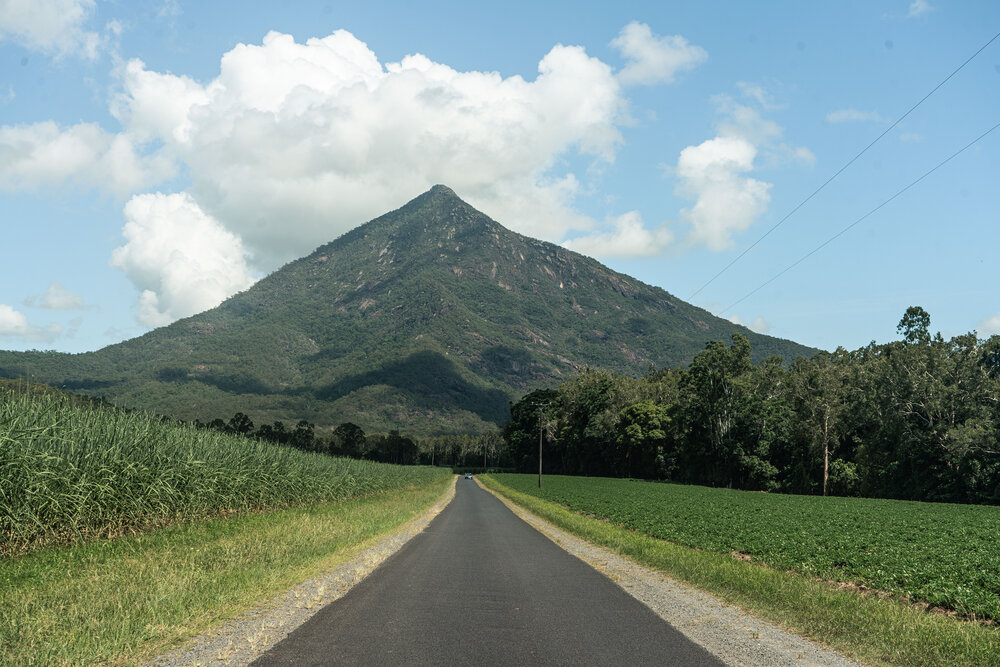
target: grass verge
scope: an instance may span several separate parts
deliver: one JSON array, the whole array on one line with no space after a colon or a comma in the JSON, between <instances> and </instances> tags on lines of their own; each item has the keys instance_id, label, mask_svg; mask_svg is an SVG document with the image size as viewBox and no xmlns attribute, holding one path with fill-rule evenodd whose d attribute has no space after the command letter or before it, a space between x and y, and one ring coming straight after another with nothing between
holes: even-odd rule
<instances>
[{"instance_id":1,"label":"grass verge","mask_svg":"<svg viewBox=\"0 0 1000 667\"><path fill-rule=\"evenodd\" d=\"M734 558L678 545L579 515L558 505L506 487L490 476L479 476L480 482L519 505L565 530L688 583L862 662L875 665L963 665L1000 666L1000 628L979 625L923 611L896 600L863 595L797 574L743 562Z\"/></svg>"},{"instance_id":2,"label":"grass verge","mask_svg":"<svg viewBox=\"0 0 1000 667\"><path fill-rule=\"evenodd\" d=\"M0 559L0 664L131 664L153 657L268 600L296 584L342 562L427 509L444 494L453 480L450 476L426 485L359 499L300 507L267 513L174 526L133 537L37 550L21 557Z\"/></svg>"}]
</instances>

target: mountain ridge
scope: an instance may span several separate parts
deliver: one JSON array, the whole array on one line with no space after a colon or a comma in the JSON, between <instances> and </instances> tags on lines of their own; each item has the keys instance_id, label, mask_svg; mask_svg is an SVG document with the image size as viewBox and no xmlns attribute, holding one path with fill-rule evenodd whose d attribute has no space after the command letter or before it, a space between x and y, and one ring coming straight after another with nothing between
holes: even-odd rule
<instances>
[{"instance_id":1,"label":"mountain ridge","mask_svg":"<svg viewBox=\"0 0 1000 667\"><path fill-rule=\"evenodd\" d=\"M306 419L324 427L351 420L376 431L400 427L416 434L483 430L505 419L508 402L529 390L566 380L584 367L593 366L638 375L652 366L685 365L709 340L727 339L736 330L750 338L759 359L774 352L787 359L816 352L795 343L753 333L571 250L512 232L465 202L449 187L438 184L401 207L365 223L284 266L210 310L91 353L63 355L0 352L0 376L18 376L25 366L38 380L186 419L224 417L243 410L257 421Z\"/></svg>"}]
</instances>

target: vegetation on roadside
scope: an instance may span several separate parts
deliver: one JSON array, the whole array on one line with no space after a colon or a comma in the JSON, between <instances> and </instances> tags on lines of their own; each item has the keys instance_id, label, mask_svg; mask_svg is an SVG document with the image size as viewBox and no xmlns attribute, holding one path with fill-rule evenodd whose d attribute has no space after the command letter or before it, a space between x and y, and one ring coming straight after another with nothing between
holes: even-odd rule
<instances>
[{"instance_id":1,"label":"vegetation on roadside","mask_svg":"<svg viewBox=\"0 0 1000 667\"><path fill-rule=\"evenodd\" d=\"M497 480L510 488L548 500L574 511L664 540L826 580L855 584L860 588L892 593L903 599L955 611L970 619L1000 621L1000 507L853 498L829 498L760 493L661 483L648 483L619 479L547 476L539 491L535 475L496 475Z\"/></svg>"},{"instance_id":2,"label":"vegetation on roadside","mask_svg":"<svg viewBox=\"0 0 1000 667\"><path fill-rule=\"evenodd\" d=\"M537 470L540 417L546 473L650 478L711 486L805 494L857 496L968 503L1000 504L1000 335L981 341L973 332L949 339L929 333L930 316L918 306L909 308L898 326L903 340L798 359L788 367L776 356L754 366L748 339L734 334L731 346L713 341L686 368L652 371L639 380L604 370L590 370L552 390L533 391L514 405L504 433L513 464L522 472Z\"/></svg>"},{"instance_id":3,"label":"vegetation on roadside","mask_svg":"<svg viewBox=\"0 0 1000 667\"><path fill-rule=\"evenodd\" d=\"M44 392L13 393L0 391L0 555L16 553L45 544L75 542L89 537L131 534L159 525L238 513L250 513L310 503L335 501L425 485L449 475L450 471L427 467L407 467L321 456L248 438L242 438L129 411L83 403L69 396Z\"/></svg>"},{"instance_id":4,"label":"vegetation on roadside","mask_svg":"<svg viewBox=\"0 0 1000 667\"><path fill-rule=\"evenodd\" d=\"M536 496L537 488L526 494L505 484L513 477L488 475L478 478L488 487L561 528L709 592L866 663L882 665L922 665L928 667L960 665L1000 666L1000 629L995 625L975 623L936 613L896 598L868 595L809 576L742 560L729 554L703 550L666 541L629 528L598 520ZM772 517L771 530L787 519ZM546 476L543 481L543 489L554 479ZM659 485L632 483L636 486L654 488ZM589 480L576 478L571 481L585 485ZM606 498L605 507L614 506L614 500ZM900 547L911 550L914 545L904 542ZM718 494L732 493L721 490L708 490ZM726 530L719 522L715 532ZM923 539L924 533L916 534L914 540ZM738 525L727 525L730 530L738 530Z\"/></svg>"},{"instance_id":5,"label":"vegetation on roadside","mask_svg":"<svg viewBox=\"0 0 1000 667\"><path fill-rule=\"evenodd\" d=\"M453 476L439 476L414 488L333 503L321 503L262 513L176 525L136 536L39 549L17 558L0 558L0 665L92 664L139 664L167 651L188 639L255 608L296 585L346 561L384 535L425 511L445 494ZM299 603L311 609L320 603L319 598L303 597ZM265 633L249 639L263 644L268 638Z\"/></svg>"}]
</instances>

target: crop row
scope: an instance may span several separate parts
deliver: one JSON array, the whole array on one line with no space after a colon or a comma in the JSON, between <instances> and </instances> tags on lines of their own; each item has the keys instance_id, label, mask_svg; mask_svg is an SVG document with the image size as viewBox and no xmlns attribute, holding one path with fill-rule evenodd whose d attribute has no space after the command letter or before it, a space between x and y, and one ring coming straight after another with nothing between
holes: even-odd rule
<instances>
[{"instance_id":1,"label":"crop row","mask_svg":"<svg viewBox=\"0 0 1000 667\"><path fill-rule=\"evenodd\" d=\"M691 547L739 556L756 562L828 580L855 583L982 619L1000 619L1000 507L867 499L785 495L616 479L549 476L539 491L535 475L496 475L502 484L651 536Z\"/></svg>"},{"instance_id":2,"label":"crop row","mask_svg":"<svg viewBox=\"0 0 1000 667\"><path fill-rule=\"evenodd\" d=\"M79 405L62 396L35 396L0 394L0 555L15 553L39 544L74 541L85 537L133 532L165 522L276 508L311 502L335 501L430 483L449 472L425 467L407 467L324 456L166 421L135 412Z\"/></svg>"}]
</instances>

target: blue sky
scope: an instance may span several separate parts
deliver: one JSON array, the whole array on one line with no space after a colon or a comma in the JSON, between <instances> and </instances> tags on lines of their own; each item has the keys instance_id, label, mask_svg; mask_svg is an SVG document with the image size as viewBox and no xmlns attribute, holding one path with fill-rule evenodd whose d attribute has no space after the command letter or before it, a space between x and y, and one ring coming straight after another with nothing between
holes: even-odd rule
<instances>
[{"instance_id":1,"label":"blue sky","mask_svg":"<svg viewBox=\"0 0 1000 667\"><path fill-rule=\"evenodd\" d=\"M907 306L922 305L946 337L975 329L983 336L1000 333L1000 291L996 290L1000 156L999 129L794 269L730 309L737 301L1000 121L1000 39L996 40L806 205L710 285L694 293L1000 31L1000 3L933 0L825 3L784 2L424 3L263 2L209 3L78 0L3 0L0 4L0 248L0 349L94 350L208 308L287 262L442 182L508 228L576 249L691 302L763 332L826 349L889 340Z\"/></svg>"}]
</instances>

